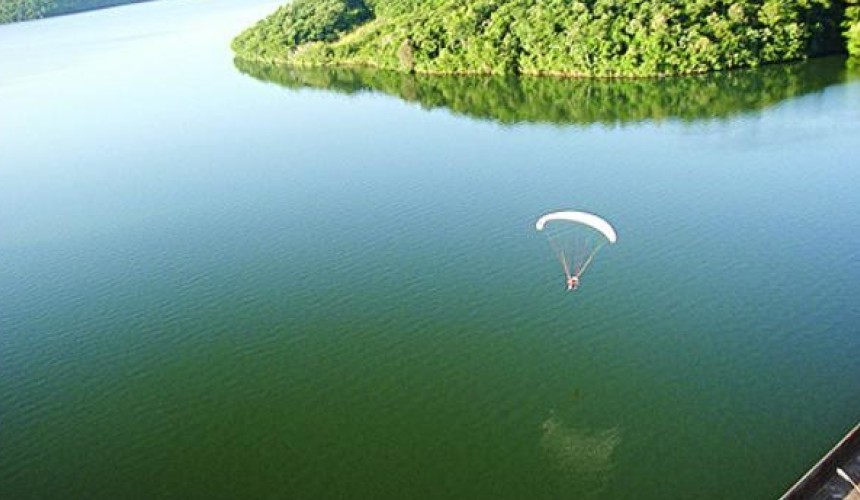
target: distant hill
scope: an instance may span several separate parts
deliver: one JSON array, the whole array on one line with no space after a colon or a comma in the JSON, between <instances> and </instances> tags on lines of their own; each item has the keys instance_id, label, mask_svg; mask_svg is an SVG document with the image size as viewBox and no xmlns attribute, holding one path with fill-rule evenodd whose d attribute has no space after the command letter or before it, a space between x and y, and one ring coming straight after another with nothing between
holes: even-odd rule
<instances>
[{"instance_id":1,"label":"distant hill","mask_svg":"<svg viewBox=\"0 0 860 500\"><path fill-rule=\"evenodd\" d=\"M404 72L439 74L512 74L615 77L659 76L748 67L845 51L847 46L860 48L860 15L846 18L846 12L858 14L841 0L391 0L293 0L237 37L232 46L238 57L249 60L300 66L364 66Z\"/></svg>"},{"instance_id":2,"label":"distant hill","mask_svg":"<svg viewBox=\"0 0 860 500\"><path fill-rule=\"evenodd\" d=\"M148 0L0 0L0 24L8 23L81 12L127 4L143 2Z\"/></svg>"}]
</instances>

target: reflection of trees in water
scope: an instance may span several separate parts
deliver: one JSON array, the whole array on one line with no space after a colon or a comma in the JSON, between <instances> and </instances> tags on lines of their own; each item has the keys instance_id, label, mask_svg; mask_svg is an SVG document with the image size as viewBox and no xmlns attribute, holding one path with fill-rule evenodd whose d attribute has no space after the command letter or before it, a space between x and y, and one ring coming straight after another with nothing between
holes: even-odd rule
<instances>
[{"instance_id":1,"label":"reflection of trees in water","mask_svg":"<svg viewBox=\"0 0 860 500\"><path fill-rule=\"evenodd\" d=\"M565 483L565 489L576 493L579 498L597 497L608 483L612 469L612 456L615 449L621 441L620 434L617 428L599 431L590 431L569 426L554 414L542 423L541 447L545 457L553 468L557 470L560 475L559 479Z\"/></svg>"},{"instance_id":2,"label":"reflection of trees in water","mask_svg":"<svg viewBox=\"0 0 860 500\"><path fill-rule=\"evenodd\" d=\"M752 70L725 72L677 78L608 80L535 77L429 76L356 68L305 68L266 65L237 59L235 63L239 70L255 78L291 88L319 88L347 94L374 91L392 95L428 108L447 108L458 114L505 123L538 122L561 124L612 124L675 118L687 121L728 117L742 113L760 110L790 98L817 91L848 78L843 58L825 58L795 64L775 65Z\"/></svg>"}]
</instances>

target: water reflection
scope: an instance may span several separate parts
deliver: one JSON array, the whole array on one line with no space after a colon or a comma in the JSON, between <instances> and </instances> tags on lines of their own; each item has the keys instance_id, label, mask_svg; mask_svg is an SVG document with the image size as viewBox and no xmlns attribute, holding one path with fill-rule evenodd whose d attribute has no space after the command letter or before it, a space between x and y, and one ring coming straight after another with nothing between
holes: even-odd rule
<instances>
[{"instance_id":1,"label":"water reflection","mask_svg":"<svg viewBox=\"0 0 860 500\"><path fill-rule=\"evenodd\" d=\"M844 58L832 57L793 64L777 65L756 69L657 80L651 79L621 80L567 79L540 77L427 76L360 68L303 68L267 65L236 59L235 64L240 71L257 79L278 84L291 89L314 88L349 94L371 91L392 95L419 104L426 109L445 108L462 115L509 124L525 122L581 125L634 123L646 120L679 119L685 121L726 118L763 109L790 98L818 91L858 75L847 72Z\"/></svg>"}]
</instances>

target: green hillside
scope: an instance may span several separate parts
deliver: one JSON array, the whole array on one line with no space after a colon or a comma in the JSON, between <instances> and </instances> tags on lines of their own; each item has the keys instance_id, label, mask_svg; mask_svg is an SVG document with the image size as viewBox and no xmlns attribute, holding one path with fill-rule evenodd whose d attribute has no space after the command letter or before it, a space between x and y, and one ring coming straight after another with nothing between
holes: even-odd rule
<instances>
[{"instance_id":1,"label":"green hillside","mask_svg":"<svg viewBox=\"0 0 860 500\"><path fill-rule=\"evenodd\" d=\"M149 0L0 0L0 24L30 20L46 17L62 15L120 5L140 2Z\"/></svg>"},{"instance_id":2,"label":"green hillside","mask_svg":"<svg viewBox=\"0 0 860 500\"><path fill-rule=\"evenodd\" d=\"M846 17L846 4L838 0L427 0L294 0L238 36L232 46L242 59L303 66L358 65L408 72L454 74L546 74L572 76L653 76L694 73L766 64L843 51L860 43L860 28Z\"/></svg>"},{"instance_id":3,"label":"green hillside","mask_svg":"<svg viewBox=\"0 0 860 500\"><path fill-rule=\"evenodd\" d=\"M848 53L856 58L860 58L860 0L854 0L849 4L845 10L845 15L843 23L843 27L845 30L845 36Z\"/></svg>"}]
</instances>

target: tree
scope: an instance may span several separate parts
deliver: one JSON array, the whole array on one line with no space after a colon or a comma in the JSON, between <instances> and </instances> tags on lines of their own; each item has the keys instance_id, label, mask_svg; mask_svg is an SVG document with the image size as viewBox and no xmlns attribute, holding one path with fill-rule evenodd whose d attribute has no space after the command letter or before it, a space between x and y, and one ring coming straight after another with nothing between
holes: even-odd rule
<instances>
[{"instance_id":1,"label":"tree","mask_svg":"<svg viewBox=\"0 0 860 500\"><path fill-rule=\"evenodd\" d=\"M429 73L542 74L572 76L660 76L756 66L845 50L839 27L843 10L840 0L514 0L295 0L235 39L233 46L239 58L299 65L329 65L364 66L408 72ZM850 46L856 46L856 30L845 27Z\"/></svg>"}]
</instances>

